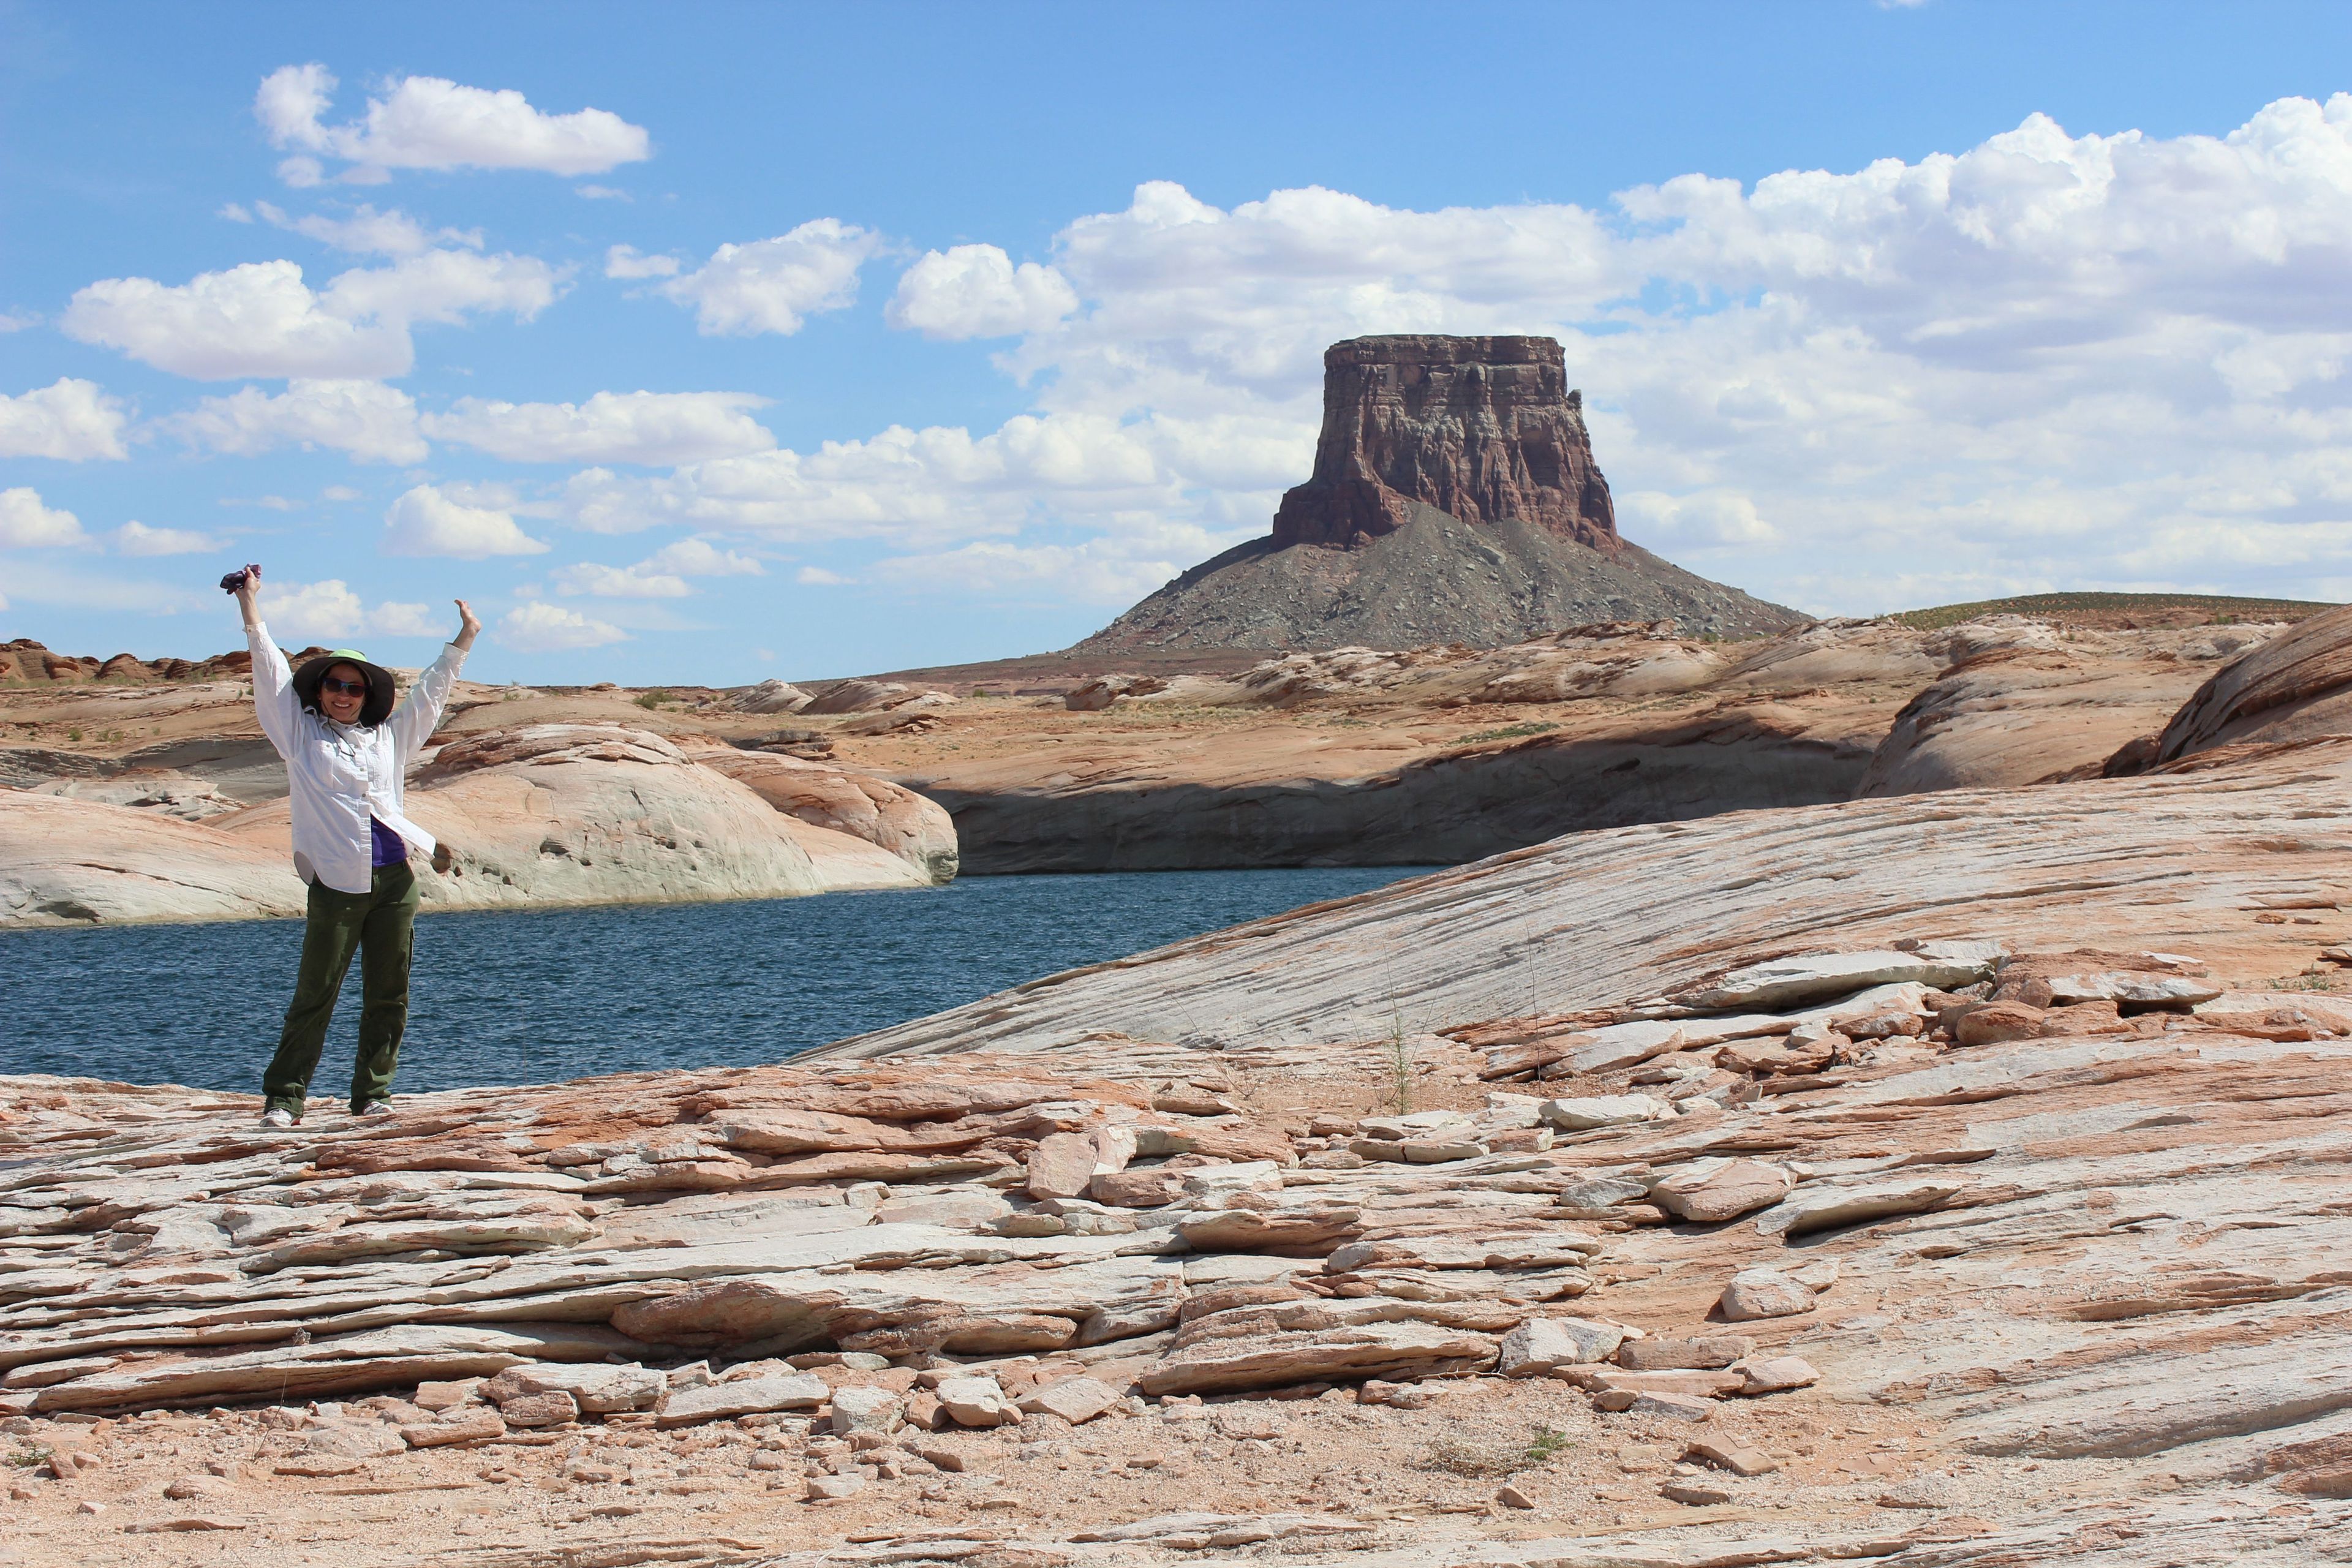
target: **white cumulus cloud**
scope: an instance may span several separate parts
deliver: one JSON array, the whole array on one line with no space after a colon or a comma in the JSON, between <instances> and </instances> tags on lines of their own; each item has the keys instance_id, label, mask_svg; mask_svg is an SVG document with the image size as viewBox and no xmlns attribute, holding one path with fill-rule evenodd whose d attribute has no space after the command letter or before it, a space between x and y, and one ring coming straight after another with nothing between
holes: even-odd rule
<instances>
[{"instance_id":1,"label":"white cumulus cloud","mask_svg":"<svg viewBox=\"0 0 2352 1568\"><path fill-rule=\"evenodd\" d=\"M255 210L274 226L310 237L337 249L355 254L378 254L398 257L415 255L437 245L451 244L480 249L483 240L481 229L462 231L449 227L429 229L408 215L396 209L381 213L363 203L342 217L314 214L293 216L268 202L258 202ZM245 210L233 205L223 215ZM250 221L249 217L239 216L236 221Z\"/></svg>"},{"instance_id":2,"label":"white cumulus cloud","mask_svg":"<svg viewBox=\"0 0 2352 1568\"><path fill-rule=\"evenodd\" d=\"M147 557L201 553L223 549L223 542L211 535L197 531L150 527L135 520L125 522L111 534L116 552L126 556Z\"/></svg>"},{"instance_id":3,"label":"white cumulus cloud","mask_svg":"<svg viewBox=\"0 0 2352 1568\"><path fill-rule=\"evenodd\" d=\"M1080 510L1105 511L1177 503L1181 498L1144 438L1113 420L1075 414L1047 417L1019 416L981 438L957 427L890 428L864 442L827 442L811 454L780 450L683 466L667 475L626 478L604 468L584 469L566 483L563 513L580 527L611 534L672 523L799 542L869 537L916 544L935 544L1013 531L1045 501Z\"/></svg>"},{"instance_id":4,"label":"white cumulus cloud","mask_svg":"<svg viewBox=\"0 0 2352 1568\"><path fill-rule=\"evenodd\" d=\"M531 170L569 176L600 173L651 156L649 133L610 111L591 108L553 115L534 108L520 91L484 89L434 77L404 76L371 96L361 118L341 125L324 123L338 82L322 64L284 66L263 79L253 110L275 146L296 151L289 184L313 184L323 175L319 160L329 157L352 165L342 177L354 183L375 183L392 169Z\"/></svg>"},{"instance_id":5,"label":"white cumulus cloud","mask_svg":"<svg viewBox=\"0 0 2352 1568\"><path fill-rule=\"evenodd\" d=\"M509 461L674 465L772 449L775 439L746 410L765 405L765 398L740 393L616 393L599 391L582 404L519 404L468 398L458 401L445 414L426 416L423 427L434 439L467 445Z\"/></svg>"},{"instance_id":6,"label":"white cumulus cloud","mask_svg":"<svg viewBox=\"0 0 2352 1568\"><path fill-rule=\"evenodd\" d=\"M521 605L500 619L498 636L500 641L526 652L569 651L592 648L628 639L626 633L617 626L566 608L538 601Z\"/></svg>"},{"instance_id":7,"label":"white cumulus cloud","mask_svg":"<svg viewBox=\"0 0 2352 1568\"><path fill-rule=\"evenodd\" d=\"M0 548L40 548L79 545L88 542L77 516L69 511L47 507L34 488L18 486L0 490Z\"/></svg>"},{"instance_id":8,"label":"white cumulus cloud","mask_svg":"<svg viewBox=\"0 0 2352 1568\"><path fill-rule=\"evenodd\" d=\"M63 376L50 385L14 396L0 395L0 457L48 458L69 461L100 458L121 459L129 456L121 437L129 419L120 400L107 395L94 383Z\"/></svg>"},{"instance_id":9,"label":"white cumulus cloud","mask_svg":"<svg viewBox=\"0 0 2352 1568\"><path fill-rule=\"evenodd\" d=\"M1078 306L1051 300L1001 362L1036 390L1032 410L996 432L887 431L864 441L689 466L654 480L576 476L566 503L591 528L667 522L793 539L871 537L906 552L869 579L954 582L1004 595L1106 593L1184 554L1128 547L1119 518L1141 513L1220 537L1263 531L1276 497L1310 471L1325 347L1370 333L1530 333L1559 339L1631 536L1750 590L1816 611L1898 608L1923 593L1919 562L1939 562L1943 586L2036 584L2327 595L2352 526L2352 95L2277 100L2225 135L2076 134L2039 114L1963 152L1738 182L1695 174L1625 191L1597 207L1533 203L1413 212L1312 186L1221 209L1167 182L1139 185L1125 210L1076 217L1055 240L1050 264ZM996 326L1018 314L1018 269L961 246L910 268L891 319L943 335ZM1135 457L1128 483L1071 479L1072 466L1013 459L1048 431L1070 452Z\"/></svg>"},{"instance_id":10,"label":"white cumulus cloud","mask_svg":"<svg viewBox=\"0 0 2352 1568\"><path fill-rule=\"evenodd\" d=\"M614 244L607 249L604 275L609 279L634 279L673 277L680 270L681 263L673 256L644 254L627 244Z\"/></svg>"},{"instance_id":11,"label":"white cumulus cloud","mask_svg":"<svg viewBox=\"0 0 2352 1568\"><path fill-rule=\"evenodd\" d=\"M427 484L415 486L396 499L387 512L383 549L391 555L444 556L467 560L540 553L549 549L545 543L524 533L508 510L470 505L445 494L439 488Z\"/></svg>"},{"instance_id":12,"label":"white cumulus cloud","mask_svg":"<svg viewBox=\"0 0 2352 1568\"><path fill-rule=\"evenodd\" d=\"M60 326L68 336L117 350L155 367L199 379L218 379L243 375L369 377L405 374L414 353L404 327L395 322L361 322L323 309L295 262L247 263L173 288L145 278L110 279L90 284L74 295Z\"/></svg>"},{"instance_id":13,"label":"white cumulus cloud","mask_svg":"<svg viewBox=\"0 0 2352 1568\"><path fill-rule=\"evenodd\" d=\"M431 249L385 267L345 271L316 293L305 282L301 267L289 260L247 263L172 287L146 278L109 279L89 284L73 295L60 326L76 340L112 348L155 367L198 380L245 376L370 379L404 374L413 366L412 322L456 322L471 311L501 311L528 321L553 300L562 285L562 273L536 258Z\"/></svg>"},{"instance_id":14,"label":"white cumulus cloud","mask_svg":"<svg viewBox=\"0 0 2352 1568\"><path fill-rule=\"evenodd\" d=\"M285 445L338 449L361 461L411 464L424 461L429 449L419 435L414 401L408 395L377 381L295 379L277 396L249 385L228 396L204 398L194 409L163 422L188 441L225 454L252 457Z\"/></svg>"},{"instance_id":15,"label":"white cumulus cloud","mask_svg":"<svg viewBox=\"0 0 2352 1568\"><path fill-rule=\"evenodd\" d=\"M757 559L718 548L703 539L688 538L673 542L647 559L624 568L584 563L560 568L550 576L560 594L628 598L674 598L688 596L694 590L686 579L696 576L763 575L765 571Z\"/></svg>"},{"instance_id":16,"label":"white cumulus cloud","mask_svg":"<svg viewBox=\"0 0 2352 1568\"><path fill-rule=\"evenodd\" d=\"M982 540L951 550L887 558L869 569L872 580L917 593L961 595L1014 603L1085 605L1120 609L1152 592L1192 564L1233 546L1259 530L1223 532L1145 516L1117 519L1110 531L1074 543Z\"/></svg>"},{"instance_id":17,"label":"white cumulus cloud","mask_svg":"<svg viewBox=\"0 0 2352 1568\"><path fill-rule=\"evenodd\" d=\"M893 326L919 330L927 338L961 340L1043 331L1078 309L1077 294L1057 270L1032 262L1014 267L1005 251L992 244L970 244L927 253L902 275L886 316Z\"/></svg>"},{"instance_id":18,"label":"white cumulus cloud","mask_svg":"<svg viewBox=\"0 0 2352 1568\"><path fill-rule=\"evenodd\" d=\"M366 634L400 637L441 635L448 626L424 604L387 602L370 606L342 579L328 579L314 583L272 582L265 576L258 605L273 636L287 646L298 642L330 642Z\"/></svg>"},{"instance_id":19,"label":"white cumulus cloud","mask_svg":"<svg viewBox=\"0 0 2352 1568\"><path fill-rule=\"evenodd\" d=\"M803 223L785 235L740 245L722 244L700 268L677 276L657 287L660 293L697 311L698 331L704 335L792 334L798 331L808 315L844 308L855 301L860 268L884 247L882 237L874 232L827 216Z\"/></svg>"}]
</instances>

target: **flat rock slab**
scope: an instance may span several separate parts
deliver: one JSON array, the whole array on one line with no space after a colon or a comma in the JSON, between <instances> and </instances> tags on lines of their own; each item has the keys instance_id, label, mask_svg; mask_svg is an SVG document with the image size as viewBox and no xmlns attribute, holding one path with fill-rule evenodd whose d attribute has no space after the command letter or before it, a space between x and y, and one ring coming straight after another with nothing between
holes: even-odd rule
<instances>
[{"instance_id":1,"label":"flat rock slab","mask_svg":"<svg viewBox=\"0 0 2352 1568\"><path fill-rule=\"evenodd\" d=\"M1151 1394L1222 1393L1317 1381L1354 1381L1366 1378L1412 1379L1442 1372L1483 1370L1496 1363L1497 1341L1486 1335L1408 1321L1210 1341L1173 1352L1146 1370L1137 1380L1141 1389Z\"/></svg>"},{"instance_id":2,"label":"flat rock slab","mask_svg":"<svg viewBox=\"0 0 2352 1568\"><path fill-rule=\"evenodd\" d=\"M1922 953L1885 951L1832 953L1773 961L1731 971L1711 983L1674 994L1675 1002L1699 1008L1785 1007L1842 995L1874 985L1910 983L1948 990L1990 977L1998 952L1927 956Z\"/></svg>"},{"instance_id":3,"label":"flat rock slab","mask_svg":"<svg viewBox=\"0 0 2352 1568\"><path fill-rule=\"evenodd\" d=\"M822 1379L807 1373L784 1375L754 1376L697 1387L673 1388L665 1394L656 1407L656 1425L665 1427L690 1425L756 1413L817 1409L831 1401L834 1393Z\"/></svg>"},{"instance_id":4,"label":"flat rock slab","mask_svg":"<svg viewBox=\"0 0 2352 1568\"><path fill-rule=\"evenodd\" d=\"M1829 1188L1801 1191L1763 1215L1756 1224L1759 1233L1769 1236L1792 1236L1860 1224L1872 1220L1926 1212L1947 1205L1965 1192L1969 1184L1946 1177L1929 1177L1906 1182L1846 1188Z\"/></svg>"}]
</instances>

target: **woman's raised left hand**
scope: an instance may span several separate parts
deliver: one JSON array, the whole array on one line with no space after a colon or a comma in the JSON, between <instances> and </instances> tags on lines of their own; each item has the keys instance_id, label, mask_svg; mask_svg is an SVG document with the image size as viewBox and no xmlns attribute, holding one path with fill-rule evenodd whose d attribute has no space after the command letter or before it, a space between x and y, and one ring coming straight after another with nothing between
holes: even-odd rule
<instances>
[{"instance_id":1,"label":"woman's raised left hand","mask_svg":"<svg viewBox=\"0 0 2352 1568\"><path fill-rule=\"evenodd\" d=\"M454 601L461 617L461 629L459 634L453 641L454 646L462 650L469 650L482 625L464 599L460 598Z\"/></svg>"}]
</instances>

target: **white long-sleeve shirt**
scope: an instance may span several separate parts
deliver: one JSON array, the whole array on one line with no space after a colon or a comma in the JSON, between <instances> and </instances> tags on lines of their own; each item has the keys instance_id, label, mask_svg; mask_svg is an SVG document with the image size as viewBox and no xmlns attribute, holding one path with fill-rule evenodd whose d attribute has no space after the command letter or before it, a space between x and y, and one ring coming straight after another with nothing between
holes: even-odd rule
<instances>
[{"instance_id":1,"label":"white long-sleeve shirt","mask_svg":"<svg viewBox=\"0 0 2352 1568\"><path fill-rule=\"evenodd\" d=\"M292 671L265 626L257 624L248 631L256 707L264 732L287 763L290 788L290 823L295 869L304 879L346 893L367 893L373 887L373 817L429 856L436 847L434 837L404 816L404 773L438 723L465 657L464 650L447 645L383 724L372 727L343 725L303 707L292 688Z\"/></svg>"}]
</instances>

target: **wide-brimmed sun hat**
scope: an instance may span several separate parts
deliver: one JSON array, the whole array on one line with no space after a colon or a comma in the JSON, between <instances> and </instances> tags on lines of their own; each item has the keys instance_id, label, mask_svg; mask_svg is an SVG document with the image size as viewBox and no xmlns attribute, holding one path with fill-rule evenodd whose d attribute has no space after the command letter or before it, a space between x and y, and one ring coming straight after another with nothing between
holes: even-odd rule
<instances>
[{"instance_id":1,"label":"wide-brimmed sun hat","mask_svg":"<svg viewBox=\"0 0 2352 1568\"><path fill-rule=\"evenodd\" d=\"M382 723L393 711L396 692L394 679L389 670L370 661L356 649L336 649L305 662L292 678L293 689L304 707L323 712L320 701L321 679L337 664L349 664L362 671L369 689L356 722L369 727Z\"/></svg>"}]
</instances>

